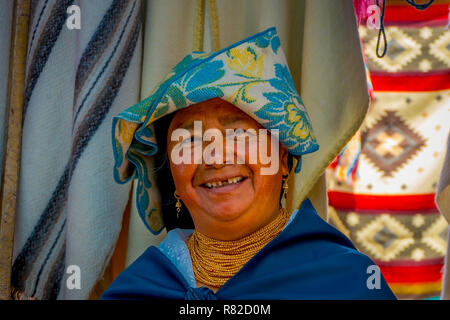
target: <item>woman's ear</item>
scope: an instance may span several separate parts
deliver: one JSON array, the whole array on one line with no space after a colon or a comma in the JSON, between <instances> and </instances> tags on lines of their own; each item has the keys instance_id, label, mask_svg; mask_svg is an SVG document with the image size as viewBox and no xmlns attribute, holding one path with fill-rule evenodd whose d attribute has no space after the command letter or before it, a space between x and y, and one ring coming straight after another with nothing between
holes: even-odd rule
<instances>
[{"instance_id":1,"label":"woman's ear","mask_svg":"<svg viewBox=\"0 0 450 320\"><path fill-rule=\"evenodd\" d=\"M279 154L280 152L280 169L283 176L285 176L289 174L289 170L288 161L289 153L287 149L284 145L280 143Z\"/></svg>"}]
</instances>

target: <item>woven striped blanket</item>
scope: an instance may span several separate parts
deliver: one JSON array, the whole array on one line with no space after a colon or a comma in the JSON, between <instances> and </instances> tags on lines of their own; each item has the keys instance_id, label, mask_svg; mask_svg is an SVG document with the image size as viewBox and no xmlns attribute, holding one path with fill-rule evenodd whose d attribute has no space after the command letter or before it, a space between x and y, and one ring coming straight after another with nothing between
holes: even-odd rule
<instances>
[{"instance_id":1,"label":"woven striped blanket","mask_svg":"<svg viewBox=\"0 0 450 320\"><path fill-rule=\"evenodd\" d=\"M111 118L124 108L138 101L141 59L141 0L80 1L66 0L33 0L30 20L26 80L20 186L13 258L12 285L26 295L41 299L85 299L103 272L112 253L121 227L122 214L127 202L130 185L118 185L112 180L113 157L111 149ZM73 265L79 267L81 287L67 286L68 268ZM69 28L66 22L78 10L66 11L72 5L77 5L79 9L81 28Z\"/></svg>"}]
</instances>

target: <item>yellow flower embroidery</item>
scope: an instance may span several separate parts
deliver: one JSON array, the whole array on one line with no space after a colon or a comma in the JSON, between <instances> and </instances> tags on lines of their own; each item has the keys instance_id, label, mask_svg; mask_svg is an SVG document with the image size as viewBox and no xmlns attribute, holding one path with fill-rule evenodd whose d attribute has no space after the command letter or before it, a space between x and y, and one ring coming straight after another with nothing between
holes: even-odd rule
<instances>
[{"instance_id":1,"label":"yellow flower embroidery","mask_svg":"<svg viewBox=\"0 0 450 320\"><path fill-rule=\"evenodd\" d=\"M293 132L294 136L299 137L304 140L308 137L309 133L309 130L307 126L305 125L304 124L302 120L301 122L300 122L294 127Z\"/></svg>"},{"instance_id":2,"label":"yellow flower embroidery","mask_svg":"<svg viewBox=\"0 0 450 320\"><path fill-rule=\"evenodd\" d=\"M119 126L119 141L123 143L130 143L133 137L135 131L138 125L138 124L126 121L121 120L118 124Z\"/></svg>"},{"instance_id":3,"label":"yellow flower embroidery","mask_svg":"<svg viewBox=\"0 0 450 320\"><path fill-rule=\"evenodd\" d=\"M298 111L298 108L293 104L289 104L287 107L288 117L288 121L291 122L296 123L292 131L293 135L302 139L306 139L310 133L308 126L304 123L304 120L301 115Z\"/></svg>"},{"instance_id":4,"label":"yellow flower embroidery","mask_svg":"<svg viewBox=\"0 0 450 320\"><path fill-rule=\"evenodd\" d=\"M227 61L229 68L241 75L248 77L255 78L261 78L264 65L264 57L262 54L258 56L256 54L250 47L248 47L241 50L237 48L233 48L229 50L229 57Z\"/></svg>"},{"instance_id":5,"label":"yellow flower embroidery","mask_svg":"<svg viewBox=\"0 0 450 320\"><path fill-rule=\"evenodd\" d=\"M148 216L147 220L150 227L154 232L161 230L161 229L164 225L164 223L162 219L162 214L160 210L160 203L158 202L153 202L153 207Z\"/></svg>"},{"instance_id":6,"label":"yellow flower embroidery","mask_svg":"<svg viewBox=\"0 0 450 320\"><path fill-rule=\"evenodd\" d=\"M292 103L288 105L286 109L287 109L288 115L288 121L292 122L296 122L300 120L301 119L301 115L297 113L297 107L293 104Z\"/></svg>"}]
</instances>

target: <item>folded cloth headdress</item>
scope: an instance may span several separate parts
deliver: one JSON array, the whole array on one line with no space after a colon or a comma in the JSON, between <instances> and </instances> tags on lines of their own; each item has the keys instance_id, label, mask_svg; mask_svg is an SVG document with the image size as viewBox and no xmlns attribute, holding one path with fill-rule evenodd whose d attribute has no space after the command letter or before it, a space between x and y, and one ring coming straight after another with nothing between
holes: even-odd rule
<instances>
[{"instance_id":1,"label":"folded cloth headdress","mask_svg":"<svg viewBox=\"0 0 450 320\"><path fill-rule=\"evenodd\" d=\"M151 197L157 197L151 186L155 184L152 156L156 154L158 149L152 124L162 117L183 108L217 97L229 102L237 107L270 131L278 128L278 139L298 161L296 171L300 170L300 156L316 151L319 147L313 133L309 116L295 87L275 28L274 27L213 53L195 52L188 55L172 69L171 73L157 87L150 96L114 117L112 131L115 162L114 173L115 180L119 183L125 183L137 175L138 181L136 195L138 211L146 226L157 235L164 226L158 202Z\"/></svg>"}]
</instances>

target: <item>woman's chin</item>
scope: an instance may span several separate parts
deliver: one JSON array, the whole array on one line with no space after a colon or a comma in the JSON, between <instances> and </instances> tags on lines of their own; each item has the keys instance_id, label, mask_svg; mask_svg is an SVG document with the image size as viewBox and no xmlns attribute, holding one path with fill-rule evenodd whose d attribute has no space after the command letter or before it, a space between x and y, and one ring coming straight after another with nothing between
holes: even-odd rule
<instances>
[{"instance_id":1,"label":"woman's chin","mask_svg":"<svg viewBox=\"0 0 450 320\"><path fill-rule=\"evenodd\" d=\"M210 210L209 215L213 217L216 221L229 222L233 221L239 218L246 210L246 206L242 206L243 208L236 206L233 208L226 207L222 206L218 206Z\"/></svg>"}]
</instances>

